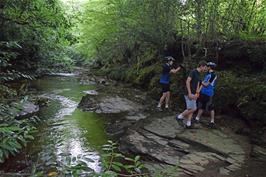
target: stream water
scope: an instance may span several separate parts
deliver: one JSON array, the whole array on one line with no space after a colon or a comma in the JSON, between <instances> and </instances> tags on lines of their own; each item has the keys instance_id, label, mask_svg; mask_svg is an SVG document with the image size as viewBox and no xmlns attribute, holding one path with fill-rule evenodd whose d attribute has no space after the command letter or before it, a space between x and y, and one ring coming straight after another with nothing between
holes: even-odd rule
<instances>
[{"instance_id":1,"label":"stream water","mask_svg":"<svg viewBox=\"0 0 266 177\"><path fill-rule=\"evenodd\" d=\"M24 152L10 160L5 164L5 168L8 169L7 172L18 172L25 173L25 171L31 171L34 165L37 171L42 170L47 174L55 173L56 174L64 174L71 176L70 172L81 167L86 170L82 173L85 175L92 172L98 172L101 170L100 155L101 146L107 142L107 136L104 130L105 123L104 118L94 113L84 112L78 109L77 106L83 95L85 95L84 91L92 90L95 86L91 85L83 85L79 83L78 77L70 75L68 76L48 76L37 80L32 83L31 88L37 89L38 95L48 98L51 100L47 107L40 110L39 118L44 121L38 127L39 132L34 135L35 140L28 145Z\"/></svg>"}]
</instances>

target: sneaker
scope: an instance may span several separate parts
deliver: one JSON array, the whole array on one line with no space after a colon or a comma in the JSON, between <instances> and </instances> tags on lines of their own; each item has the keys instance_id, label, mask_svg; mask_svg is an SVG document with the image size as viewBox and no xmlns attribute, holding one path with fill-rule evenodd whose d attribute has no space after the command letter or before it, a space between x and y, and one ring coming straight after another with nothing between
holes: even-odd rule
<instances>
[{"instance_id":1,"label":"sneaker","mask_svg":"<svg viewBox=\"0 0 266 177\"><path fill-rule=\"evenodd\" d=\"M197 118L193 119L193 121L195 124L199 124L200 123L200 119L195 119Z\"/></svg>"},{"instance_id":2,"label":"sneaker","mask_svg":"<svg viewBox=\"0 0 266 177\"><path fill-rule=\"evenodd\" d=\"M165 109L169 109L169 106L167 105L165 105Z\"/></svg>"},{"instance_id":3,"label":"sneaker","mask_svg":"<svg viewBox=\"0 0 266 177\"><path fill-rule=\"evenodd\" d=\"M180 114L176 116L176 119L179 120L183 120L183 116L184 115Z\"/></svg>"},{"instance_id":4,"label":"sneaker","mask_svg":"<svg viewBox=\"0 0 266 177\"><path fill-rule=\"evenodd\" d=\"M215 124L215 123L212 122L208 124L208 127L212 129L216 129L217 128Z\"/></svg>"}]
</instances>

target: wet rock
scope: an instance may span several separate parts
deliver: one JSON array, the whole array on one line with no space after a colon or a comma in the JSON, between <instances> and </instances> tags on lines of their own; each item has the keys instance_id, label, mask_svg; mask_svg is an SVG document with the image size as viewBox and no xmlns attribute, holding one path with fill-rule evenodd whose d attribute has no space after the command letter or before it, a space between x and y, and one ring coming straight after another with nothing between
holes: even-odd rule
<instances>
[{"instance_id":1,"label":"wet rock","mask_svg":"<svg viewBox=\"0 0 266 177\"><path fill-rule=\"evenodd\" d=\"M88 95L99 95L99 93L95 90L90 90L86 91L82 91Z\"/></svg>"},{"instance_id":2,"label":"wet rock","mask_svg":"<svg viewBox=\"0 0 266 177\"><path fill-rule=\"evenodd\" d=\"M126 116L126 119L129 120L137 121L143 119L145 119L147 116L141 113L136 113L138 114L134 114L130 115L132 114Z\"/></svg>"},{"instance_id":3,"label":"wet rock","mask_svg":"<svg viewBox=\"0 0 266 177\"><path fill-rule=\"evenodd\" d=\"M22 102L21 110L16 114L16 118L18 118L18 119L34 115L36 113L39 111L39 106L34 104L35 103L28 102L24 102L23 104Z\"/></svg>"},{"instance_id":4,"label":"wet rock","mask_svg":"<svg viewBox=\"0 0 266 177\"><path fill-rule=\"evenodd\" d=\"M83 97L79 105L79 107L85 110L89 111L93 111L97 113L101 113L108 114L112 113L114 114L126 112L134 112L138 111L141 107L137 104L125 98L122 98L118 96L110 97L112 96L104 97L96 97L91 95L87 95Z\"/></svg>"},{"instance_id":5,"label":"wet rock","mask_svg":"<svg viewBox=\"0 0 266 177\"><path fill-rule=\"evenodd\" d=\"M106 129L106 131L109 135L116 136L122 135L126 130L128 127L135 123L134 121L117 121L113 122L109 123L109 124Z\"/></svg>"},{"instance_id":6,"label":"wet rock","mask_svg":"<svg viewBox=\"0 0 266 177\"><path fill-rule=\"evenodd\" d=\"M52 76L56 76L67 77L75 76L78 74L74 73L49 73L48 75Z\"/></svg>"},{"instance_id":7,"label":"wet rock","mask_svg":"<svg viewBox=\"0 0 266 177\"><path fill-rule=\"evenodd\" d=\"M261 147L256 145L253 145L251 153L251 156L261 161L266 161L266 148Z\"/></svg>"}]
</instances>

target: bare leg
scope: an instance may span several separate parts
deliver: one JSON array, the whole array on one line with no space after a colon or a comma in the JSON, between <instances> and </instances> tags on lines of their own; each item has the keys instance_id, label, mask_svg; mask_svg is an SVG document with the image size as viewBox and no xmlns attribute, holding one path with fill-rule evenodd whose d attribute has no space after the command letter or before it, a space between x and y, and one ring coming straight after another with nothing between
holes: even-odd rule
<instances>
[{"instance_id":1,"label":"bare leg","mask_svg":"<svg viewBox=\"0 0 266 177\"><path fill-rule=\"evenodd\" d=\"M165 99L167 95L167 92L163 93L163 94L160 99L158 107L160 107L163 103L163 102Z\"/></svg>"},{"instance_id":2,"label":"bare leg","mask_svg":"<svg viewBox=\"0 0 266 177\"><path fill-rule=\"evenodd\" d=\"M196 120L199 120L203 112L203 109L199 109L196 117Z\"/></svg>"},{"instance_id":3,"label":"bare leg","mask_svg":"<svg viewBox=\"0 0 266 177\"><path fill-rule=\"evenodd\" d=\"M182 113L181 114L185 117L186 117L190 114L194 112L196 110L191 109L187 109Z\"/></svg>"},{"instance_id":4,"label":"bare leg","mask_svg":"<svg viewBox=\"0 0 266 177\"><path fill-rule=\"evenodd\" d=\"M193 114L196 110L194 109L190 109L188 114L187 115L187 121L186 125L189 126L191 126L191 121Z\"/></svg>"},{"instance_id":5,"label":"bare leg","mask_svg":"<svg viewBox=\"0 0 266 177\"><path fill-rule=\"evenodd\" d=\"M211 122L214 123L214 118L215 114L214 110L211 110L211 114L210 112L211 116Z\"/></svg>"},{"instance_id":6,"label":"bare leg","mask_svg":"<svg viewBox=\"0 0 266 177\"><path fill-rule=\"evenodd\" d=\"M166 107L170 106L169 105L170 97L170 91L169 91L167 92L166 93Z\"/></svg>"}]
</instances>

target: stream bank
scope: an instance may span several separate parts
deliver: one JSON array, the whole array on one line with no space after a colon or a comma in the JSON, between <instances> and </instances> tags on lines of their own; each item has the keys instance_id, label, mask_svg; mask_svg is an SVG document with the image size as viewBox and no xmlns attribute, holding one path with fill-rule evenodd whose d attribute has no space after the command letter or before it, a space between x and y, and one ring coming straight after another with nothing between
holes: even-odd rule
<instances>
[{"instance_id":1,"label":"stream bank","mask_svg":"<svg viewBox=\"0 0 266 177\"><path fill-rule=\"evenodd\" d=\"M155 175L159 171L166 171L166 175L171 170L176 175L181 177L196 176L202 177L211 176L223 177L226 176L240 177L245 176L260 177L265 175L262 169L265 165L266 156L265 155L266 149L251 142L248 133L251 131L246 123L240 119L230 117L223 115L217 116L218 129L209 129L207 126L207 118L195 129L184 129L184 127L179 125L175 119L175 115L180 109L172 105L172 109L166 111L160 112L155 109L157 102L148 95L147 92L137 89L133 89L131 84L124 84L114 81L104 79L104 82L100 82L96 90L97 94L88 94L82 98L79 106L82 110L96 113L102 115L106 115L111 120L106 129L109 134L114 135L119 138L120 150L127 154L141 155L143 162L151 174ZM227 126L234 123L234 126Z\"/></svg>"}]
</instances>

